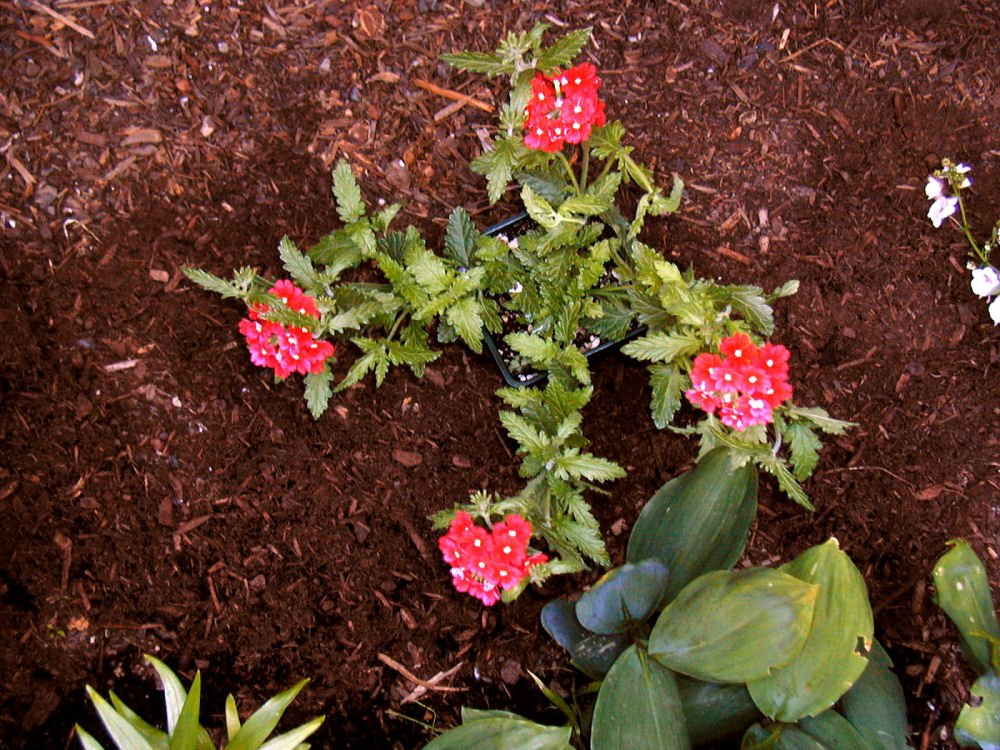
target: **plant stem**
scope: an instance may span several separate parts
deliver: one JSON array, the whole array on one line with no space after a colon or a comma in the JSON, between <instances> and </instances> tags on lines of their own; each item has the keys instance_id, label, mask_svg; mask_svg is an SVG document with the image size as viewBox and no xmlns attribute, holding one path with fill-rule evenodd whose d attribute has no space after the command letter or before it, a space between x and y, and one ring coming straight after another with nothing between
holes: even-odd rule
<instances>
[{"instance_id":1,"label":"plant stem","mask_svg":"<svg viewBox=\"0 0 1000 750\"><path fill-rule=\"evenodd\" d=\"M583 151L583 161L580 180L580 188L581 192L586 191L588 177L590 153L589 147L584 143L580 146Z\"/></svg>"},{"instance_id":2,"label":"plant stem","mask_svg":"<svg viewBox=\"0 0 1000 750\"><path fill-rule=\"evenodd\" d=\"M580 187L572 168L564 152L561 150L557 152L558 159L560 159L571 181L575 191L579 194L580 192Z\"/></svg>"},{"instance_id":3,"label":"plant stem","mask_svg":"<svg viewBox=\"0 0 1000 750\"><path fill-rule=\"evenodd\" d=\"M958 204L961 217L961 227L972 249L974 254L983 264L988 265L989 261L988 257L984 257L984 254L976 242L970 230L963 199L960 193L956 191L956 196L958 200Z\"/></svg>"}]
</instances>

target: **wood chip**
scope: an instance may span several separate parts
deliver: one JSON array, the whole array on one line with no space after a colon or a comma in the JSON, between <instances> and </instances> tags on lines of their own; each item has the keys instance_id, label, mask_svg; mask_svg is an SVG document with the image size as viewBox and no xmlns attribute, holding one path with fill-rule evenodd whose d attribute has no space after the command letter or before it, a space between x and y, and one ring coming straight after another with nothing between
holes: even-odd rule
<instances>
[{"instance_id":1,"label":"wood chip","mask_svg":"<svg viewBox=\"0 0 1000 750\"><path fill-rule=\"evenodd\" d=\"M408 467L414 467L423 463L423 458L421 454L416 452L401 450L403 449L397 449L392 451L392 457L394 461Z\"/></svg>"},{"instance_id":2,"label":"wood chip","mask_svg":"<svg viewBox=\"0 0 1000 750\"><path fill-rule=\"evenodd\" d=\"M149 144L157 144L162 142L162 134L158 129L150 128L138 128L136 129L130 129L122 142L122 146L127 146Z\"/></svg>"}]
</instances>

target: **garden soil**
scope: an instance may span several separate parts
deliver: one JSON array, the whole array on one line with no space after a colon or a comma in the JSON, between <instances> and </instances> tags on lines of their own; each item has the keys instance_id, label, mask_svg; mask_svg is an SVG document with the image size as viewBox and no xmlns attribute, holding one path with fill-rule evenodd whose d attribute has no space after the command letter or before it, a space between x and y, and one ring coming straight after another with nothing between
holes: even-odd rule
<instances>
[{"instance_id":1,"label":"garden soil","mask_svg":"<svg viewBox=\"0 0 1000 750\"><path fill-rule=\"evenodd\" d=\"M567 696L581 681L537 623L543 603L590 584L599 571L560 579L492 609L452 589L427 516L481 489L510 494L520 487L517 458L498 421L500 376L489 359L448 344L420 381L404 370L345 391L316 422L305 408L298 376L284 384L251 363L236 328L246 310L186 282L181 267L199 266L222 276L244 264L280 276L276 245L284 234L305 247L338 225L328 172L340 158L354 166L369 202L407 202L398 222L413 224L438 246L449 210L464 205L482 229L517 210L513 195L491 208L482 179L466 166L490 138L502 84L439 63L442 52L493 49L501 35L545 22L556 32L593 26L593 40L581 56L599 67L609 118L623 121L636 154L667 185L676 172L688 185L679 215L648 220L643 238L667 258L704 276L771 288L798 278L800 293L776 304L776 341L789 347L796 401L858 424L828 443L807 489L817 509L812 513L781 496L766 477L747 556L752 564L777 565L834 535L859 566L869 587L877 630L906 689L914 747L954 747L950 731L974 677L957 649L956 633L934 603L930 569L950 538L967 537L999 583L1000 335L969 286L966 245L955 227L931 228L922 184L944 156L971 164L970 220L984 238L1000 211L998 4L994 2L791 0L400 1L0 0L0 441L0 747L72 748L74 722L100 733L83 686L113 691L146 717L162 722L162 699L143 654L155 654L189 680L202 671L204 723L220 728L227 691L245 711L307 676L311 681L287 713L290 722L325 715L315 748L416 748L457 721L460 707L513 709L543 721L560 722L528 672ZM591 498L616 562L640 507L663 483L692 465L697 445L650 423L647 372L618 354L595 364L596 395L584 414L592 451L625 465L629 476ZM357 354L345 342L334 368L341 377Z\"/></svg>"}]
</instances>

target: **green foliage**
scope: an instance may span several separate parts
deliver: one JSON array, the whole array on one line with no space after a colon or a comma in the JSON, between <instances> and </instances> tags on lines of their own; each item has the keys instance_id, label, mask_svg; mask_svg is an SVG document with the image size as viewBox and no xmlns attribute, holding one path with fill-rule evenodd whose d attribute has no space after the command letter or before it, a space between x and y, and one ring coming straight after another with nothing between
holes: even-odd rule
<instances>
[{"instance_id":1,"label":"green foliage","mask_svg":"<svg viewBox=\"0 0 1000 750\"><path fill-rule=\"evenodd\" d=\"M985 569L980 559L964 539L956 539L949 542L952 548L938 560L933 571L933 579L936 589L936 601L958 628L962 650L973 667L980 675L971 689L970 702L964 706L955 727L955 736L960 744L991 750L1000 746L1000 631Z\"/></svg>"},{"instance_id":2,"label":"green foliage","mask_svg":"<svg viewBox=\"0 0 1000 750\"><path fill-rule=\"evenodd\" d=\"M146 659L155 669L163 685L168 731L159 730L145 721L123 703L114 693L110 694L111 704L88 685L87 691L107 731L120 750L215 750L215 745L200 722L201 674L197 672L189 692L185 690L177 676L162 662L147 654ZM308 681L304 680L292 688L270 699L244 723L240 722L234 699L231 695L227 697L225 709L228 740L224 746L227 750L306 750L310 746L303 741L317 730L324 720L320 717L268 740L287 708ZM85 750L103 750L102 746L86 731L77 725L76 730Z\"/></svg>"},{"instance_id":3,"label":"green foliage","mask_svg":"<svg viewBox=\"0 0 1000 750\"><path fill-rule=\"evenodd\" d=\"M620 121L592 128L589 139L555 154L529 148L523 141L524 112L535 76L570 66L591 37L591 29L575 30L546 43L547 24L538 24L528 31L507 33L493 53L465 52L442 56L445 61L468 72L507 77L509 91L492 144L470 164L473 171L484 176L491 205L506 195L519 197L528 217L522 225L505 225L508 237L480 235L468 211L460 206L450 212L439 246L430 245L415 228L392 229L400 204L371 209L348 162L339 160L332 172L332 190L340 225L304 252L285 236L277 249L286 276L316 300L320 319L289 308L267 292L274 282L244 268L227 281L199 269L184 269L191 281L223 296L268 305L264 319L307 329L314 337L335 339L345 366L329 358L321 371L305 376L305 399L310 413L318 420L337 393L370 379L379 387L396 367L407 367L417 378L440 353L430 345L433 334L441 344L461 340L472 352L481 352L488 333L505 333L500 346L514 354L509 369L524 381L543 375L546 385L520 397L505 388L499 393L512 409L501 412L501 422L516 445L524 489L508 497L491 499L480 516L521 513L547 544L551 562L532 568L531 581L610 562L587 497L625 473L619 465L588 452L580 409L590 399L591 371L585 351L629 337L623 352L649 365L652 419L658 428L671 427L682 406L694 357L738 331L759 339L773 333L772 302L797 290L790 281L769 294L752 285L724 285L682 269L638 239L648 219L678 211L685 183L674 174L666 187L636 159ZM748 473L755 466L776 476L779 487L800 504L811 507L801 484L816 467L821 446L817 432L839 433L848 426L818 410L785 405L776 412L773 431L760 427L737 433L709 416L687 431L700 437L700 457L724 447ZM694 572L725 565L740 543L703 559L690 558L668 584L673 596ZM714 507L712 518L691 512L687 523L718 523L731 511L742 529L754 504L748 493L733 508ZM675 513L669 524L682 534L690 532ZM624 213L622 191L630 190L631 216Z\"/></svg>"},{"instance_id":4,"label":"green foliage","mask_svg":"<svg viewBox=\"0 0 1000 750\"><path fill-rule=\"evenodd\" d=\"M778 570L760 567L731 569L746 542L748 513L735 510L756 494L753 467L725 449L714 451L692 470L666 484L645 506L628 542L628 563L610 571L574 602L564 598L550 601L541 612L542 627L569 653L573 664L598 683L589 740L591 748L682 748L741 737L743 748L902 750L908 733L902 689L884 649L872 638L872 613L861 574L833 539L810 549ZM684 525L683 515L696 512L698 499L711 506L696 522ZM573 715L570 724L586 737L587 723ZM725 522L725 509L744 520ZM978 714L966 720L971 728L982 718Z\"/></svg>"},{"instance_id":5,"label":"green foliage","mask_svg":"<svg viewBox=\"0 0 1000 750\"><path fill-rule=\"evenodd\" d=\"M571 727L554 727L541 725L506 711L480 711L462 708L462 724L441 734L426 746L423 750L506 750L513 748L528 750L572 750L570 743Z\"/></svg>"}]
</instances>

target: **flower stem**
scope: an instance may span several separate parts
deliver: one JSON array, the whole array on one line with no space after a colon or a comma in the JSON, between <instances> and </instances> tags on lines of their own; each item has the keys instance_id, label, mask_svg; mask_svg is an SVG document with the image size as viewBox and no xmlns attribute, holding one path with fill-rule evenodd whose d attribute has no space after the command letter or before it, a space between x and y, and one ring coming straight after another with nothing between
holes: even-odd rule
<instances>
[{"instance_id":1,"label":"flower stem","mask_svg":"<svg viewBox=\"0 0 1000 750\"><path fill-rule=\"evenodd\" d=\"M580 189L582 193L585 189L586 191L588 177L590 153L589 147L584 143L580 145L583 152L583 161L580 182Z\"/></svg>"},{"instance_id":2,"label":"flower stem","mask_svg":"<svg viewBox=\"0 0 1000 750\"><path fill-rule=\"evenodd\" d=\"M958 200L958 204L961 218L961 227L971 247L974 254L983 265L989 265L989 258L984 256L984 254L976 242L971 232L969 225L963 200L961 194L956 189L955 193Z\"/></svg>"},{"instance_id":3,"label":"flower stem","mask_svg":"<svg viewBox=\"0 0 1000 750\"><path fill-rule=\"evenodd\" d=\"M563 150L557 152L558 159L560 159L570 179L575 191L579 194L580 190L580 186L569 162Z\"/></svg>"}]
</instances>

